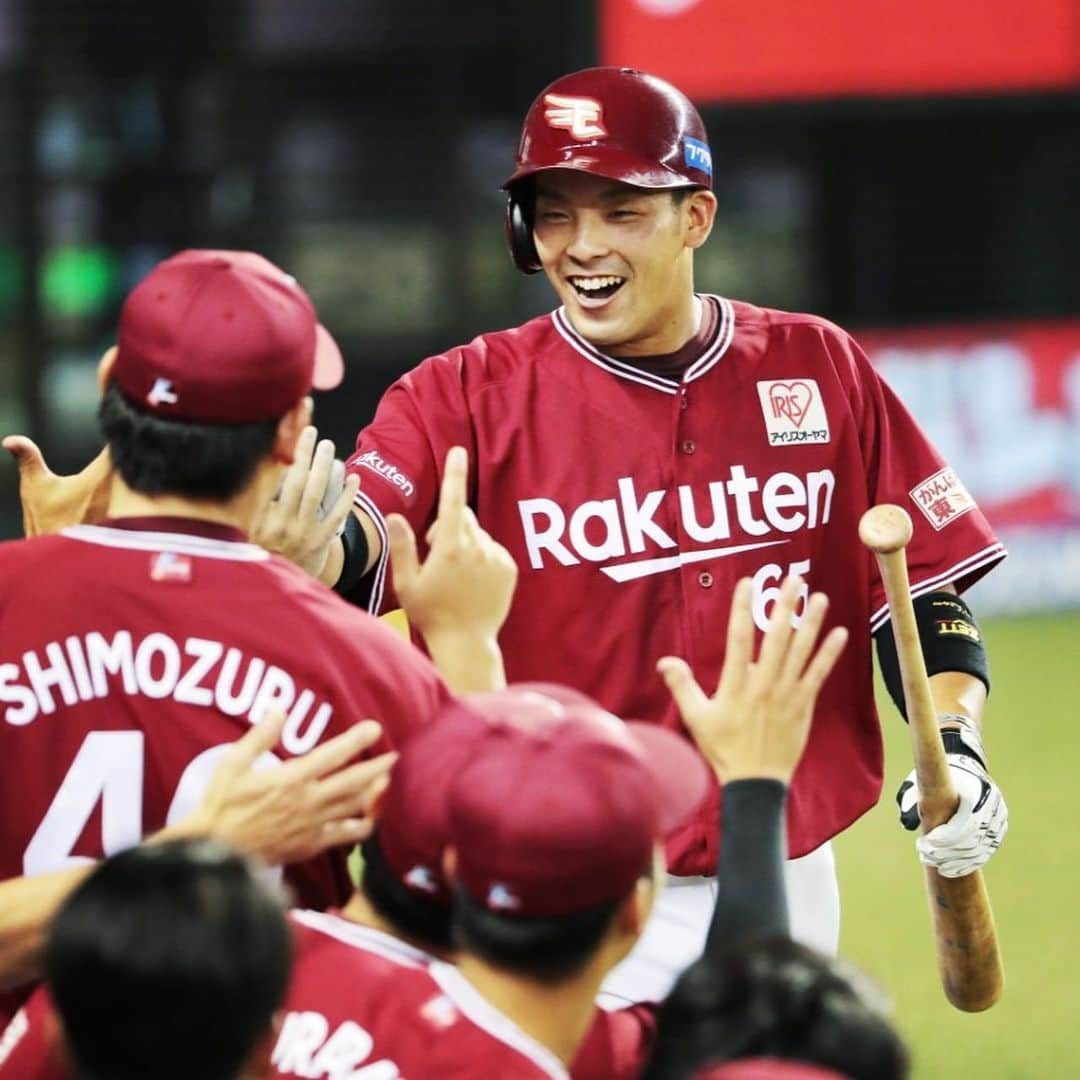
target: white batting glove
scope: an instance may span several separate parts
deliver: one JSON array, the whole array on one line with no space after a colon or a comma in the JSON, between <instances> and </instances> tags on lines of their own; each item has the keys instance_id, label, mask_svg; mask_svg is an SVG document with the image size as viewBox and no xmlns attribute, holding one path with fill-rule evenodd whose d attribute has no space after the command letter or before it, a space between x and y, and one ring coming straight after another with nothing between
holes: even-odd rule
<instances>
[{"instance_id":1,"label":"white batting glove","mask_svg":"<svg viewBox=\"0 0 1080 1080\"><path fill-rule=\"evenodd\" d=\"M960 802L952 818L917 839L916 850L923 865L934 867L943 877L961 877L981 868L1000 846L1008 828L1008 811L1001 790L988 775L980 734L975 726L963 720L960 730L947 729L942 732L947 751L946 758ZM920 823L918 807L919 795L914 769L902 783L897 795L901 823L909 830L916 830ZM948 717L956 722L962 718Z\"/></svg>"}]
</instances>

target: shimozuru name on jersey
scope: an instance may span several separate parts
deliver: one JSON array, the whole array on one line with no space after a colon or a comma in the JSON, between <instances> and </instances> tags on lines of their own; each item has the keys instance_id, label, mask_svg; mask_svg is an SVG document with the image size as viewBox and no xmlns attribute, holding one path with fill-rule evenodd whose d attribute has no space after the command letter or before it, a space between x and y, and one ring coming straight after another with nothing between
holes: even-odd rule
<instances>
[{"instance_id":1,"label":"shimozuru name on jersey","mask_svg":"<svg viewBox=\"0 0 1080 1080\"><path fill-rule=\"evenodd\" d=\"M281 743L291 754L302 754L315 747L334 713L331 703L319 700L310 688L299 689L292 674L258 656L246 656L241 649L205 638L189 637L181 642L162 632L150 632L136 642L130 630L120 630L109 640L98 630L47 643L42 649L24 651L20 662L0 663L0 702L8 705L3 717L9 725L22 726L57 710L56 693L66 706L106 697L113 689L158 700L168 698L181 704L214 708L228 716L244 716L254 724L270 708L279 708L289 713ZM109 681L108 675L119 677L119 686Z\"/></svg>"}]
</instances>

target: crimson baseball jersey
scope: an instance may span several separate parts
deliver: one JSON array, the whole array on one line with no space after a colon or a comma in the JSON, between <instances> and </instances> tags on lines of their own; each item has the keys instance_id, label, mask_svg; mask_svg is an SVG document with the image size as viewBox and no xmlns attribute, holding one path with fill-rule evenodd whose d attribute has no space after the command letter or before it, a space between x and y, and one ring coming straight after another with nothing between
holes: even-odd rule
<instances>
[{"instance_id":1,"label":"crimson baseball jersey","mask_svg":"<svg viewBox=\"0 0 1080 1080\"><path fill-rule=\"evenodd\" d=\"M733 585L743 575L753 578L755 622L762 630L784 576L796 572L832 600L828 622L858 629L819 699L809 744L795 777L789 801L789 850L792 858L811 851L864 813L881 792L882 749L872 693L871 634L888 616L874 561L857 540L858 518L872 503L897 502L911 511L915 533L907 555L916 596L954 581L963 590L1003 557L1004 551L966 490L850 336L826 320L706 296L717 308L717 332L678 381L606 356L577 334L563 309L428 359L389 388L347 465L362 478L357 503L383 532L386 512L402 512L422 538L434 515L446 449L461 444L470 453L470 501L482 525L515 556L521 570L515 601L500 638L509 680L558 680L587 692L616 714L682 726L654 664L667 653L685 657L706 689L718 681ZM669 865L678 874L712 874L716 864L718 791L668 847ZM377 612L395 605L383 540L383 557L374 571L372 606Z\"/></svg>"},{"instance_id":2,"label":"crimson baseball jersey","mask_svg":"<svg viewBox=\"0 0 1080 1080\"><path fill-rule=\"evenodd\" d=\"M289 715L279 743L263 765L304 753L363 718L375 718L384 725L384 743L398 744L450 695L430 662L379 621L349 605L293 565L248 542L235 530L186 519L128 519L101 526L77 526L58 535L0 544L0 879L58 869L77 860L113 853L186 814L197 805L223 749L273 706ZM343 902L351 892L344 849L288 869L286 876L300 902L316 908Z\"/></svg>"},{"instance_id":3,"label":"crimson baseball jersey","mask_svg":"<svg viewBox=\"0 0 1080 1080\"><path fill-rule=\"evenodd\" d=\"M15 1080L73 1080L73 1074L62 1038L61 1029L47 988L42 984L12 1017L6 1028L0 1030L0 1078Z\"/></svg>"},{"instance_id":4,"label":"crimson baseball jersey","mask_svg":"<svg viewBox=\"0 0 1080 1080\"><path fill-rule=\"evenodd\" d=\"M294 912L291 916L297 929L294 967L269 1076L333 1080L346 1075L362 1075L385 1080L401 1077L415 1078L498 1077L502 1080L530 1080L570 1075L555 1056L490 1006L451 965L444 964L395 938L328 913Z\"/></svg>"},{"instance_id":5,"label":"crimson baseball jersey","mask_svg":"<svg viewBox=\"0 0 1080 1080\"><path fill-rule=\"evenodd\" d=\"M364 1076L376 1080L469 1077L525 1079L568 1076L560 1061L485 1002L453 968L393 936L327 912L300 910L289 913L294 933L293 969L267 1076L333 1080L347 1076ZM570 1072L574 1080L634 1080L643 1066L656 1032L654 1006L634 1006L612 1012L600 1011ZM18 1080L70 1080L71 1073L49 992L41 985L0 1035L0 1076Z\"/></svg>"}]
</instances>

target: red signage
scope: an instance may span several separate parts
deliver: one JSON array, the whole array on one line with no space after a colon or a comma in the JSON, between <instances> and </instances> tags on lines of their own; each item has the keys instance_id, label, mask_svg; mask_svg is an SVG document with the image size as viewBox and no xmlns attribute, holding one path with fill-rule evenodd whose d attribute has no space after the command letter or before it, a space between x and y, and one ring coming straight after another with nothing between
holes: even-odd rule
<instances>
[{"instance_id":1,"label":"red signage","mask_svg":"<svg viewBox=\"0 0 1080 1080\"><path fill-rule=\"evenodd\" d=\"M1080 0L755 0L751 4L729 0L599 0L602 63L635 66L669 79L697 101L773 100L844 96L933 94L1066 88L1080 85Z\"/></svg>"},{"instance_id":2,"label":"red signage","mask_svg":"<svg viewBox=\"0 0 1080 1080\"><path fill-rule=\"evenodd\" d=\"M907 404L996 527L1023 526L1080 526L1080 321L862 332L856 335L876 367Z\"/></svg>"}]
</instances>

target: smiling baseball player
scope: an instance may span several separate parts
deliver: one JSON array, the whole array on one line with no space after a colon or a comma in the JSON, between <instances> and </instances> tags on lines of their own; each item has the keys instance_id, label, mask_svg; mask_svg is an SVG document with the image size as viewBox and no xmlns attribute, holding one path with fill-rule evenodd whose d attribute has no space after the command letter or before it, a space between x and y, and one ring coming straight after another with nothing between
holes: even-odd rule
<instances>
[{"instance_id":1,"label":"smiling baseball player","mask_svg":"<svg viewBox=\"0 0 1080 1080\"><path fill-rule=\"evenodd\" d=\"M751 577L756 625L763 629L783 579L792 572L833 598L830 620L855 631L840 672L823 694L789 804L789 883L795 936L824 950L836 950L839 910L830 839L877 802L882 778L882 746L872 695L871 633L878 635L886 681L898 701L900 687L881 584L857 537L858 518L869 505L890 500L912 508L916 531L908 553L929 667L962 802L956 817L923 846L922 856L947 873L964 873L989 859L1006 829L1004 802L987 774L979 729L989 681L984 647L961 593L1005 554L967 490L848 334L826 320L695 292L694 253L709 237L717 205L712 189L714 164L702 120L686 97L664 81L630 69L598 68L562 77L540 94L525 119L514 170L507 181L507 232L514 263L525 273L544 271L560 302L556 311L427 359L390 387L347 465L361 480L354 516L327 559L324 579L375 612L395 606L394 585L387 563L386 514L402 514L421 537L433 519L444 448L460 443L475 464L469 499L481 525L514 554L523 573L501 641L509 680L555 679L582 689L615 713L678 728L681 722L653 668L665 652L684 656L701 685L715 686L725 646L712 629L726 619L735 580ZM639 951L613 984L628 997L656 997L702 943L717 842L713 802L667 846L673 879ZM914 788L904 795L905 824L913 827Z\"/></svg>"}]
</instances>

